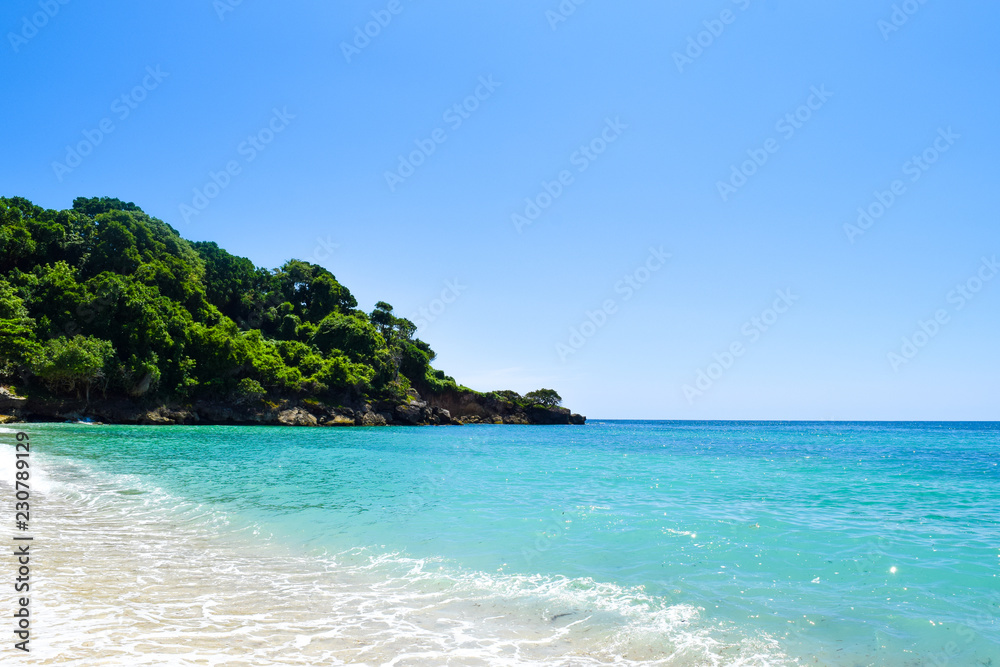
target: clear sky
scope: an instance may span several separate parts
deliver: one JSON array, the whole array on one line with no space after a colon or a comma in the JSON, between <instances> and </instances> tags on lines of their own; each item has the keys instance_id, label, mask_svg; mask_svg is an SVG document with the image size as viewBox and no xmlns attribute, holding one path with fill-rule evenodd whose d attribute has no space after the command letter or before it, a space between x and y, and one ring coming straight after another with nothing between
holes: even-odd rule
<instances>
[{"instance_id":1,"label":"clear sky","mask_svg":"<svg viewBox=\"0 0 1000 667\"><path fill-rule=\"evenodd\" d=\"M986 1L906 0L634 2L591 0L305 2L8 0L0 11L3 138L2 195L22 195L47 208L68 208L76 196L114 196L137 204L193 240L211 240L268 268L295 256L324 265L352 290L366 311L382 299L421 325L419 333L439 354L435 365L476 389L557 389L570 407L593 418L748 419L1000 419L1000 292L998 210L999 4Z\"/></svg>"}]
</instances>

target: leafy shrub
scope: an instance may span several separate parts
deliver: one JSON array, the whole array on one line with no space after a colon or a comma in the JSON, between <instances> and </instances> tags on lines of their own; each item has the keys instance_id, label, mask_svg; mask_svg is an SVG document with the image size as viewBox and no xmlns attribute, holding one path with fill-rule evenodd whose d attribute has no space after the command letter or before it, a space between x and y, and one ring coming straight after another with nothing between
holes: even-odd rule
<instances>
[{"instance_id":1,"label":"leafy shrub","mask_svg":"<svg viewBox=\"0 0 1000 667\"><path fill-rule=\"evenodd\" d=\"M266 396L266 391L260 383L250 378L243 378L238 382L233 398L234 402L241 404L247 404L259 402Z\"/></svg>"}]
</instances>

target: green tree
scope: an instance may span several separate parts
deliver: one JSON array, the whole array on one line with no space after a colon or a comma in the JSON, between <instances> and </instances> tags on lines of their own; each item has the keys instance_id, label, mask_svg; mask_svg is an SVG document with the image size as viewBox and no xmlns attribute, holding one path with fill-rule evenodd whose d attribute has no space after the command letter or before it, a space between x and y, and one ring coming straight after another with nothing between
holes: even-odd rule
<instances>
[{"instance_id":1,"label":"green tree","mask_svg":"<svg viewBox=\"0 0 1000 667\"><path fill-rule=\"evenodd\" d=\"M16 268L30 268L30 262L36 251L38 245L32 237L25 220L25 208L29 209L27 213L32 214L32 207L16 199L0 199L0 271L7 272Z\"/></svg>"},{"instance_id":2,"label":"green tree","mask_svg":"<svg viewBox=\"0 0 1000 667\"><path fill-rule=\"evenodd\" d=\"M212 242L200 242L192 245L203 261L205 269L204 279L206 298L224 314L245 328L257 328L263 320L263 312L266 308L268 295L275 290L276 284L270 271L257 267L248 259L232 255Z\"/></svg>"},{"instance_id":3,"label":"green tree","mask_svg":"<svg viewBox=\"0 0 1000 667\"><path fill-rule=\"evenodd\" d=\"M40 349L34 330L34 321L28 317L28 310L9 282L0 278L0 375L11 375L28 364Z\"/></svg>"},{"instance_id":4,"label":"green tree","mask_svg":"<svg viewBox=\"0 0 1000 667\"><path fill-rule=\"evenodd\" d=\"M81 196L73 200L73 210L81 212L90 217L95 217L100 214L110 211L137 211L141 210L132 202L123 202L117 198L103 197L85 198Z\"/></svg>"},{"instance_id":5,"label":"green tree","mask_svg":"<svg viewBox=\"0 0 1000 667\"><path fill-rule=\"evenodd\" d=\"M352 360L370 363L375 360L378 351L386 349L385 340L375 327L361 314L353 314L331 313L321 321L312 341L318 349L327 354L338 351L343 353Z\"/></svg>"},{"instance_id":6,"label":"green tree","mask_svg":"<svg viewBox=\"0 0 1000 667\"><path fill-rule=\"evenodd\" d=\"M295 314L304 320L318 323L331 312L345 313L357 307L357 301L346 287L342 286L330 272L323 267L299 260L289 260L275 275L276 286L285 300L294 306Z\"/></svg>"},{"instance_id":7,"label":"green tree","mask_svg":"<svg viewBox=\"0 0 1000 667\"><path fill-rule=\"evenodd\" d=\"M54 392L65 392L76 391L78 396L81 388L85 389L88 402L92 383L106 378L105 368L114 355L114 349L110 342L96 338L79 336L71 338L61 337L49 340L36 355L32 363L34 373Z\"/></svg>"},{"instance_id":8,"label":"green tree","mask_svg":"<svg viewBox=\"0 0 1000 667\"><path fill-rule=\"evenodd\" d=\"M560 396L555 390L543 388L526 394L524 398L534 404L540 405L547 408L552 408L561 404L562 400Z\"/></svg>"},{"instance_id":9,"label":"green tree","mask_svg":"<svg viewBox=\"0 0 1000 667\"><path fill-rule=\"evenodd\" d=\"M389 340L393 329L395 325L396 319L393 314L393 307L385 301L380 301L375 304L375 307L369 317L370 321L378 328L384 339Z\"/></svg>"}]
</instances>

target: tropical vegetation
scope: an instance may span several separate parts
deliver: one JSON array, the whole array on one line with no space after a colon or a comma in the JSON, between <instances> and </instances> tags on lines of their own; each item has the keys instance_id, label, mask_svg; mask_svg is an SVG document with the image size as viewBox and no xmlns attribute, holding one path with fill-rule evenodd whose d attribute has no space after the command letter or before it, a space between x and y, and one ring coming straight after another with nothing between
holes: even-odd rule
<instances>
[{"instance_id":1,"label":"tropical vegetation","mask_svg":"<svg viewBox=\"0 0 1000 667\"><path fill-rule=\"evenodd\" d=\"M0 198L0 382L17 385L20 391L44 391L56 396L108 396L181 401L204 399L244 403L273 398L314 398L335 404L363 400L404 399L411 388L423 394L466 389L432 365L436 353L416 335L416 326L382 300L365 313L351 293L326 267L293 259L272 271L225 251L215 243L185 241L173 228L130 203L111 198L76 198L70 210L46 210L21 197ZM551 389L520 396L514 392L494 392L495 398L518 405L555 406L562 400Z\"/></svg>"}]
</instances>

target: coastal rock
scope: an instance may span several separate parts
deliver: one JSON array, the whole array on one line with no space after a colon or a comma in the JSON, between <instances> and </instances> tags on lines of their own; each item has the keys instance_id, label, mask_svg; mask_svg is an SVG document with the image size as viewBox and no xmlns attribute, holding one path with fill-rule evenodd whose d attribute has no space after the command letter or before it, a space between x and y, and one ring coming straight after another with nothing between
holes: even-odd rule
<instances>
[{"instance_id":1,"label":"coastal rock","mask_svg":"<svg viewBox=\"0 0 1000 667\"><path fill-rule=\"evenodd\" d=\"M189 425L198 423L200 420L199 415L195 412L184 410L176 410L164 409L164 415L172 419L178 424L182 424Z\"/></svg>"},{"instance_id":2,"label":"coastal rock","mask_svg":"<svg viewBox=\"0 0 1000 667\"><path fill-rule=\"evenodd\" d=\"M348 426L360 424L360 413L356 413L352 408L340 406L335 408L330 408L321 405L317 406L313 405L309 405L312 414L317 417L319 425L324 426Z\"/></svg>"},{"instance_id":3,"label":"coastal rock","mask_svg":"<svg viewBox=\"0 0 1000 667\"><path fill-rule=\"evenodd\" d=\"M145 416L142 423L153 425L172 425L176 423L176 421L164 415L159 411L150 411Z\"/></svg>"},{"instance_id":4,"label":"coastal rock","mask_svg":"<svg viewBox=\"0 0 1000 667\"><path fill-rule=\"evenodd\" d=\"M438 408L448 411L453 423L474 424L511 424L578 425L586 423L586 417L576 414L565 408L557 407L549 408L538 405L527 407L522 407L510 401L506 401L495 395L485 395L459 390L448 390L435 394L428 394L427 400L432 409Z\"/></svg>"},{"instance_id":5,"label":"coastal rock","mask_svg":"<svg viewBox=\"0 0 1000 667\"><path fill-rule=\"evenodd\" d=\"M349 417L341 414L335 414L332 418L325 422L325 426L354 426L356 422L353 416Z\"/></svg>"},{"instance_id":6,"label":"coastal rock","mask_svg":"<svg viewBox=\"0 0 1000 667\"><path fill-rule=\"evenodd\" d=\"M453 418L451 414L448 410L435 406L430 409L430 416L428 421L432 424L439 425L461 425L461 422Z\"/></svg>"},{"instance_id":7,"label":"coastal rock","mask_svg":"<svg viewBox=\"0 0 1000 667\"><path fill-rule=\"evenodd\" d=\"M587 419L564 408L522 407L488 396L465 391L425 392L423 397L411 391L401 406L394 401L357 403L349 396L339 397L329 405L316 401L298 401L286 399L275 402L258 401L251 405L219 401L198 401L192 404L169 404L120 398L96 398L86 401L81 398L21 397L0 388L0 415L11 415L18 421L43 421L90 420L113 424L169 425L174 424L255 424L313 426L455 425L470 424L584 424Z\"/></svg>"},{"instance_id":8,"label":"coastal rock","mask_svg":"<svg viewBox=\"0 0 1000 667\"><path fill-rule=\"evenodd\" d=\"M360 425L367 426L387 426L387 421L383 415L374 413L369 410L364 413L360 418Z\"/></svg>"},{"instance_id":9,"label":"coastal rock","mask_svg":"<svg viewBox=\"0 0 1000 667\"><path fill-rule=\"evenodd\" d=\"M165 406L160 406L153 410L146 411L141 414L137 414L134 418L125 420L146 425L161 425L190 424L197 423L199 420L197 413L193 413L186 410L178 410L169 408ZM116 416L116 419L112 420L105 419L109 421L117 421L121 419L121 416Z\"/></svg>"},{"instance_id":10,"label":"coastal rock","mask_svg":"<svg viewBox=\"0 0 1000 667\"><path fill-rule=\"evenodd\" d=\"M284 410L278 414L278 420L282 425L295 426L318 426L318 420L312 414L301 408L297 407L292 409Z\"/></svg>"},{"instance_id":11,"label":"coastal rock","mask_svg":"<svg viewBox=\"0 0 1000 667\"><path fill-rule=\"evenodd\" d=\"M212 403L200 403L197 407L198 413L207 421L211 423L231 423L238 420L236 420L233 408L227 405Z\"/></svg>"},{"instance_id":12,"label":"coastal rock","mask_svg":"<svg viewBox=\"0 0 1000 667\"><path fill-rule=\"evenodd\" d=\"M421 408L412 403L410 404L397 406L395 409L395 415L397 420L405 424L415 425L421 422L424 415Z\"/></svg>"},{"instance_id":13,"label":"coastal rock","mask_svg":"<svg viewBox=\"0 0 1000 667\"><path fill-rule=\"evenodd\" d=\"M526 416L522 413L517 413L503 417L503 424L509 424L526 425L530 424Z\"/></svg>"},{"instance_id":14,"label":"coastal rock","mask_svg":"<svg viewBox=\"0 0 1000 667\"><path fill-rule=\"evenodd\" d=\"M139 381L129 388L129 395L133 397L140 397L144 395L149 391L153 378L153 374L148 372L139 380Z\"/></svg>"},{"instance_id":15,"label":"coastal rock","mask_svg":"<svg viewBox=\"0 0 1000 667\"><path fill-rule=\"evenodd\" d=\"M18 410L24 407L28 399L15 395L6 388L0 386L0 409L7 411L11 411Z\"/></svg>"},{"instance_id":16,"label":"coastal rock","mask_svg":"<svg viewBox=\"0 0 1000 667\"><path fill-rule=\"evenodd\" d=\"M569 409L560 407L550 408L546 408L539 406L525 408L525 413L530 423L534 424L551 425L562 425L580 423L584 423L585 419L579 416L583 421L575 422Z\"/></svg>"}]
</instances>

